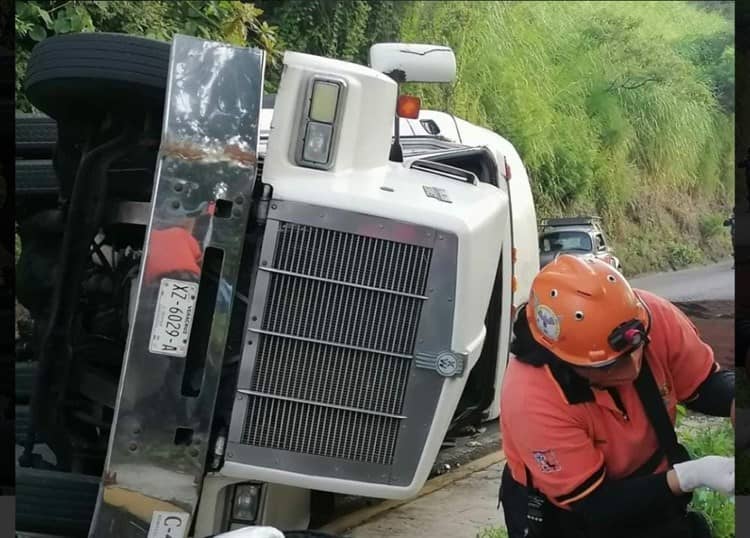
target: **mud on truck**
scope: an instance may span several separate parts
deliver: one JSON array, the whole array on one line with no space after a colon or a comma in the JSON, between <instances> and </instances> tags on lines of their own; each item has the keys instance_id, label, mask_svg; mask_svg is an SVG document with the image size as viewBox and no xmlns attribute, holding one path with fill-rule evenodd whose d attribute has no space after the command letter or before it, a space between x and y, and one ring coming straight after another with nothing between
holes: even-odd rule
<instances>
[{"instance_id":1,"label":"mud on truck","mask_svg":"<svg viewBox=\"0 0 750 538\"><path fill-rule=\"evenodd\" d=\"M287 52L276 97L264 95L264 52L177 35L171 44L118 34L89 33L52 37L38 44L30 57L24 91L40 114L17 116L17 229L23 248L17 263L17 298L28 314L20 320L17 347L17 528L21 534L106 537L205 537L246 526L269 525L282 529L308 529L314 497L320 492L395 499L413 497L423 485L447 433L499 417L498 394L508 352L511 318L539 267L536 219L527 173L511 142L447 113L417 109L398 93L403 82L451 82L457 72L453 52L447 47L390 43L372 46L369 67L295 52Z\"/></svg>"}]
</instances>

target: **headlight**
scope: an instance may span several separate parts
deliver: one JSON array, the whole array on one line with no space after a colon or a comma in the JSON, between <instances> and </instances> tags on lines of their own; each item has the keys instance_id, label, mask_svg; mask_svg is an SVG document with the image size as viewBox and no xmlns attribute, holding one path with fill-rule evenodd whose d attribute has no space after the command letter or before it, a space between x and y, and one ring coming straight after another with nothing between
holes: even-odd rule
<instances>
[{"instance_id":1,"label":"headlight","mask_svg":"<svg viewBox=\"0 0 750 538\"><path fill-rule=\"evenodd\" d=\"M337 135L341 104L345 88L343 81L317 77L311 79L308 90L299 129L299 135L296 154L296 163L300 166L323 169L328 169L333 166L332 155Z\"/></svg>"},{"instance_id":2,"label":"headlight","mask_svg":"<svg viewBox=\"0 0 750 538\"><path fill-rule=\"evenodd\" d=\"M231 523L238 523L251 524L257 520L261 488L261 484L237 484L234 488L231 511Z\"/></svg>"},{"instance_id":3,"label":"headlight","mask_svg":"<svg viewBox=\"0 0 750 538\"><path fill-rule=\"evenodd\" d=\"M332 126L310 121L307 126L307 131L305 137L304 148L301 160L313 163L325 165L329 160L332 131Z\"/></svg>"}]
</instances>

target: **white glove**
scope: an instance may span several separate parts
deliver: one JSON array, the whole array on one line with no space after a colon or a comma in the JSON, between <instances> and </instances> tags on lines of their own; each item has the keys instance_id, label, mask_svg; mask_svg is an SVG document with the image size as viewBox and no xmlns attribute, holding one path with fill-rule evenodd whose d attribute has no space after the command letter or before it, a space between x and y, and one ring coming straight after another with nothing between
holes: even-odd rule
<instances>
[{"instance_id":1,"label":"white glove","mask_svg":"<svg viewBox=\"0 0 750 538\"><path fill-rule=\"evenodd\" d=\"M284 534L276 528L267 526L249 526L217 535L216 538L284 538Z\"/></svg>"},{"instance_id":2,"label":"white glove","mask_svg":"<svg viewBox=\"0 0 750 538\"><path fill-rule=\"evenodd\" d=\"M704 487L727 494L733 494L735 486L735 457L707 456L698 459L685 462L674 465L674 469L681 491L688 493L698 488Z\"/></svg>"}]
</instances>

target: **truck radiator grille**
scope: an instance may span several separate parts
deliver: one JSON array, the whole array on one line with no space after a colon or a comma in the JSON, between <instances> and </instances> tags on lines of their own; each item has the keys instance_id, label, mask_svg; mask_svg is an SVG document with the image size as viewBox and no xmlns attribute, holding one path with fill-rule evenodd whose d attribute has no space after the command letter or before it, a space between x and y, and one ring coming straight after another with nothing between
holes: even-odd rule
<instances>
[{"instance_id":1,"label":"truck radiator grille","mask_svg":"<svg viewBox=\"0 0 750 538\"><path fill-rule=\"evenodd\" d=\"M392 463L403 415L404 401L432 253L430 248L314 227L281 222L273 255L262 257L273 261L260 269L269 272L262 322L257 330L257 348L254 368L249 384L247 413L241 440L243 444L292 451L305 454L387 465Z\"/></svg>"}]
</instances>

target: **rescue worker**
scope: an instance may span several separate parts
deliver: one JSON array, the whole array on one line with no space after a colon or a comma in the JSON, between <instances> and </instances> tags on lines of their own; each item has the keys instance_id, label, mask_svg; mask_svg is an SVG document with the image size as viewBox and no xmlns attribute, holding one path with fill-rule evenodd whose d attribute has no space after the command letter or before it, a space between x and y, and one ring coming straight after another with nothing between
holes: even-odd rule
<instances>
[{"instance_id":1,"label":"rescue worker","mask_svg":"<svg viewBox=\"0 0 750 538\"><path fill-rule=\"evenodd\" d=\"M506 461L500 493L509 538L534 537L574 538L614 537L665 538L702 538L712 536L706 520L687 509L693 489L704 487L728 494L734 490L734 458L710 456L692 460L676 439L673 428L678 403L708 415L734 417L734 371L720 369L709 346L702 341L690 320L671 303L653 294L632 288L620 273L597 258L561 255L538 274L532 284L529 302L519 309L501 396L501 430Z\"/></svg>"}]
</instances>

